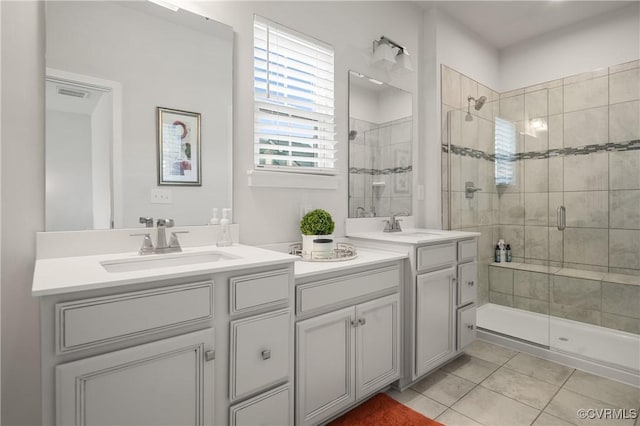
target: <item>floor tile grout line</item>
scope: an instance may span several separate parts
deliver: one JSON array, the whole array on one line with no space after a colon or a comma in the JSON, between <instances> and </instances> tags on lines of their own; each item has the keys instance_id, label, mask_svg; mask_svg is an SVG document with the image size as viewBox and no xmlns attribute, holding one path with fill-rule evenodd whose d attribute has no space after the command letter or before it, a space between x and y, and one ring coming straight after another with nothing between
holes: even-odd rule
<instances>
[{"instance_id":1,"label":"floor tile grout line","mask_svg":"<svg viewBox=\"0 0 640 426\"><path fill-rule=\"evenodd\" d=\"M554 394L549 400L532 423L533 424L539 417L544 412L554 399L557 395L564 387L569 380L574 374L576 370L577 369L573 369L572 373L567 377ZM572 420L564 419L560 417L549 414L555 417L559 418L573 424Z\"/></svg>"}]
</instances>

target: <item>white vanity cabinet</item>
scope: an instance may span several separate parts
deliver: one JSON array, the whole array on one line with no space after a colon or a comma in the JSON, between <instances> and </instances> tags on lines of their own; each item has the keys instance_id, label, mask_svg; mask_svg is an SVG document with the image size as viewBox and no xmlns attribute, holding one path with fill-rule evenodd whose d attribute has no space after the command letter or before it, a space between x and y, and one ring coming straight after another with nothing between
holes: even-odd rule
<instances>
[{"instance_id":1,"label":"white vanity cabinet","mask_svg":"<svg viewBox=\"0 0 640 426\"><path fill-rule=\"evenodd\" d=\"M475 339L475 307L477 280L477 244L475 238L416 247L415 293L415 358L414 369L411 376L413 381L438 367L456 355ZM405 378L404 383L411 382Z\"/></svg>"},{"instance_id":2,"label":"white vanity cabinet","mask_svg":"<svg viewBox=\"0 0 640 426\"><path fill-rule=\"evenodd\" d=\"M321 276L311 282L296 283L296 311L298 320L296 324L296 425L319 424L333 417L399 378L401 370L401 340L400 289L403 262L395 262L387 265L362 268L357 272L344 272L338 276L327 277Z\"/></svg>"},{"instance_id":3,"label":"white vanity cabinet","mask_svg":"<svg viewBox=\"0 0 640 426\"><path fill-rule=\"evenodd\" d=\"M293 379L294 375L293 332L293 258L288 258L271 266L245 267L211 274L164 279L141 280L137 283L73 292L62 292L41 297L43 400L43 424L48 425L256 425L293 425Z\"/></svg>"},{"instance_id":4,"label":"white vanity cabinet","mask_svg":"<svg viewBox=\"0 0 640 426\"><path fill-rule=\"evenodd\" d=\"M477 280L477 233L450 231L418 230L414 232L392 234L380 232L355 232L347 235L359 246L406 252L409 256L408 268L403 284L403 296L402 300L404 349L402 374L397 384L400 389L405 389L420 380L427 374L460 354L463 349L475 339L475 307Z\"/></svg>"}]
</instances>

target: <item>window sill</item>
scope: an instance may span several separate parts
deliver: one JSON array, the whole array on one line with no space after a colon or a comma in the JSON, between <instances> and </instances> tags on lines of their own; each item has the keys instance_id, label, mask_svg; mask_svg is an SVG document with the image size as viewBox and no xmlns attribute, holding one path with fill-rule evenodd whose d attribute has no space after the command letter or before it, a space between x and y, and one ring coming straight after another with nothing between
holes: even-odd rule
<instances>
[{"instance_id":1,"label":"window sill","mask_svg":"<svg viewBox=\"0 0 640 426\"><path fill-rule=\"evenodd\" d=\"M302 173L280 172L256 170L250 170L247 172L248 178L248 183L249 187L260 188L280 188L303 189L314 189L335 190L338 188L340 177L335 175L318 175Z\"/></svg>"}]
</instances>

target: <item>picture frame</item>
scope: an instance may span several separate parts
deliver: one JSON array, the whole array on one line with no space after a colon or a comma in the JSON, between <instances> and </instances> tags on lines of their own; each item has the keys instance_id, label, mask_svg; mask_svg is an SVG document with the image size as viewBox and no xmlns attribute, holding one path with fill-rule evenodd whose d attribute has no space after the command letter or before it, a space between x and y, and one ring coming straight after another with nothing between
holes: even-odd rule
<instances>
[{"instance_id":1,"label":"picture frame","mask_svg":"<svg viewBox=\"0 0 640 426\"><path fill-rule=\"evenodd\" d=\"M157 139L158 185L202 186L201 171L201 114L199 113L161 107L157 107Z\"/></svg>"}]
</instances>

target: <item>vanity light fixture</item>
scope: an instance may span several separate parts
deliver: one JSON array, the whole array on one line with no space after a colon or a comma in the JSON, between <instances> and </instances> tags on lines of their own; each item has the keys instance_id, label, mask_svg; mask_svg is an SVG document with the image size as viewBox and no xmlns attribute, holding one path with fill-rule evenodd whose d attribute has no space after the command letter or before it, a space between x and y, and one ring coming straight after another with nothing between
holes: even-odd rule
<instances>
[{"instance_id":1,"label":"vanity light fixture","mask_svg":"<svg viewBox=\"0 0 640 426\"><path fill-rule=\"evenodd\" d=\"M155 4L173 11L173 12L177 12L179 9L179 7L169 2L162 0L147 0Z\"/></svg>"},{"instance_id":2,"label":"vanity light fixture","mask_svg":"<svg viewBox=\"0 0 640 426\"><path fill-rule=\"evenodd\" d=\"M375 65L380 65L385 68L400 71L412 72L413 68L409 54L406 48L384 36L381 36L380 39L373 42L373 58L372 63Z\"/></svg>"}]
</instances>

